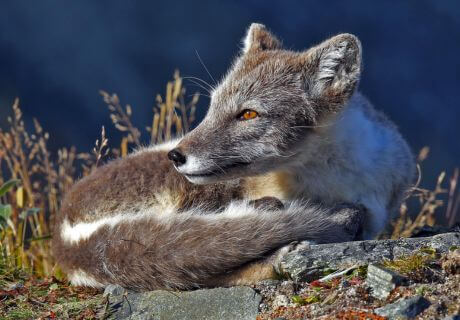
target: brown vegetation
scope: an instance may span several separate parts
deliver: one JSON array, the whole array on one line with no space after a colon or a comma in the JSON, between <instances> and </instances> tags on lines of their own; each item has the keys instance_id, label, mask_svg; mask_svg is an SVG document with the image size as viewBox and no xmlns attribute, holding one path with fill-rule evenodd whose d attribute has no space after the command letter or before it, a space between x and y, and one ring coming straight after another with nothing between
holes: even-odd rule
<instances>
[{"instance_id":1,"label":"brown vegetation","mask_svg":"<svg viewBox=\"0 0 460 320\"><path fill-rule=\"evenodd\" d=\"M44 131L37 120L33 121L34 127L32 133L27 132L17 98L12 107L13 115L8 118L9 129L0 129L0 202L0 265L10 268L28 269L38 276L60 275L50 255L50 241L54 216L59 212L60 201L63 195L80 175L85 176L102 163L105 156L115 157L126 156L130 147L137 147L141 145L141 131L132 124L131 119L132 109L129 105L122 107L116 94L109 94L102 91L102 96L108 107L112 121L116 128L124 133L118 148L109 148L109 142L104 127L91 153L80 153L73 147L63 147L53 154L48 150L47 144L50 134ZM165 97L158 95L154 109L151 126L146 128L149 134L148 143L157 143L171 139L175 133L186 133L194 119L196 105L198 101L198 94L193 95L190 100L186 102L185 89L182 85L182 79L176 71L173 81L167 83Z\"/></svg>"}]
</instances>

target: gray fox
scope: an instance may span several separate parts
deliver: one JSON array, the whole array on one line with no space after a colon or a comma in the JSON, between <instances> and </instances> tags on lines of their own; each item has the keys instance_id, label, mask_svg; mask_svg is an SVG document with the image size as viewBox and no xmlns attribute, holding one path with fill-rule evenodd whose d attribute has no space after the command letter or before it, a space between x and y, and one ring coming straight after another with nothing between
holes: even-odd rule
<instances>
[{"instance_id":1,"label":"gray fox","mask_svg":"<svg viewBox=\"0 0 460 320\"><path fill-rule=\"evenodd\" d=\"M53 254L74 284L101 287L112 283L136 290L159 289L187 289L250 283L273 276L280 257L293 248L292 242L306 240L321 243L353 240L361 230L364 238L371 238L382 231L391 213L397 209L414 176L414 161L408 146L391 122L356 91L361 70L361 44L354 35L340 34L306 51L298 52L284 50L279 40L260 24L251 24L244 41L244 48L225 77L212 92L209 110L203 121L193 130L183 137L165 144L143 148L124 158L114 160L97 169L74 185L64 198L60 214L57 218L53 238Z\"/></svg>"}]
</instances>

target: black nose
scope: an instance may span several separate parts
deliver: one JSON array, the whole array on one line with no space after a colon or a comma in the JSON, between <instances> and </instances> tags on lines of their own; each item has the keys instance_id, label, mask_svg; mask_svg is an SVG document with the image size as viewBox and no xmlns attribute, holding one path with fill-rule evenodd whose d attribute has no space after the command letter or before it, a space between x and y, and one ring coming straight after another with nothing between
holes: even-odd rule
<instances>
[{"instance_id":1,"label":"black nose","mask_svg":"<svg viewBox=\"0 0 460 320\"><path fill-rule=\"evenodd\" d=\"M172 150L168 153L168 157L171 161L175 162L174 163L177 167L182 165L186 163L186 157L181 153L179 149L178 150L177 148Z\"/></svg>"}]
</instances>

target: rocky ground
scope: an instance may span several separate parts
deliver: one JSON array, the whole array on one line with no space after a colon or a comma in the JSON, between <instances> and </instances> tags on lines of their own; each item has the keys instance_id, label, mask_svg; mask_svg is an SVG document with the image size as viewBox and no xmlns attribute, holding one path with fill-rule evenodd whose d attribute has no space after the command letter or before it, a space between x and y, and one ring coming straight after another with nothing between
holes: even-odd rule
<instances>
[{"instance_id":1,"label":"rocky ground","mask_svg":"<svg viewBox=\"0 0 460 320\"><path fill-rule=\"evenodd\" d=\"M283 262L284 280L275 280L265 281L252 287L222 288L189 292L175 292L157 291L146 293L129 293L120 288L111 287L106 290L111 304L111 317L118 319L281 319L453 319L460 314L460 233L446 233L431 237L394 240L364 241L334 244L315 245L290 253Z\"/></svg>"},{"instance_id":2,"label":"rocky ground","mask_svg":"<svg viewBox=\"0 0 460 320\"><path fill-rule=\"evenodd\" d=\"M156 291L141 293L128 292L118 286L109 286L105 292L75 288L55 279L49 281L29 279L22 283L10 284L10 288L0 290L0 319L98 319L259 319L445 319L460 319L460 232L440 234L430 237L393 240L374 240L332 244L314 245L291 252L282 263L283 274L279 280L265 281L251 287L218 288L184 292Z\"/></svg>"}]
</instances>

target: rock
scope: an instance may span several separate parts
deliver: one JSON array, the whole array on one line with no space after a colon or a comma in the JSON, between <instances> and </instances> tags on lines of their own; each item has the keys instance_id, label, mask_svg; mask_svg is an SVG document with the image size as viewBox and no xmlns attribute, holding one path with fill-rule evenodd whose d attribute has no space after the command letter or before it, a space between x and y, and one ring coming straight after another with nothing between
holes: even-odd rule
<instances>
[{"instance_id":1,"label":"rock","mask_svg":"<svg viewBox=\"0 0 460 320\"><path fill-rule=\"evenodd\" d=\"M415 317L426 309L430 306L430 302L422 296L416 296L406 299L401 299L396 302L374 310L375 313L381 316L388 317L389 320L396 319L411 319Z\"/></svg>"},{"instance_id":2,"label":"rock","mask_svg":"<svg viewBox=\"0 0 460 320\"><path fill-rule=\"evenodd\" d=\"M442 319L444 320L460 320L460 315L450 315L452 316L448 316L444 318Z\"/></svg>"},{"instance_id":3,"label":"rock","mask_svg":"<svg viewBox=\"0 0 460 320\"><path fill-rule=\"evenodd\" d=\"M6 283L3 288L1 286L0 289L3 289L7 291L18 290L18 291L24 288L24 287L23 283L19 282L17 282L12 283Z\"/></svg>"},{"instance_id":4,"label":"rock","mask_svg":"<svg viewBox=\"0 0 460 320\"><path fill-rule=\"evenodd\" d=\"M369 287L372 289L371 294L375 297L381 299L386 299L389 295L392 290L401 285L405 283L407 279L403 276L393 271L387 269L379 265L375 264L370 264L368 267L366 281Z\"/></svg>"},{"instance_id":5,"label":"rock","mask_svg":"<svg viewBox=\"0 0 460 320\"><path fill-rule=\"evenodd\" d=\"M224 288L208 289L185 292L162 291L162 290L140 293L129 293L123 296L114 296L110 298L111 307L113 311L112 318L117 319L128 319L132 320L143 319L160 319L164 320L173 319L177 320L186 319L203 319L210 320L214 319L218 320L223 319L255 319L258 313L259 305L262 297L249 287L233 287L231 288Z\"/></svg>"},{"instance_id":6,"label":"rock","mask_svg":"<svg viewBox=\"0 0 460 320\"><path fill-rule=\"evenodd\" d=\"M281 282L277 290L278 291L283 294L287 296L291 296L295 294L295 286L293 281L285 281Z\"/></svg>"},{"instance_id":7,"label":"rock","mask_svg":"<svg viewBox=\"0 0 460 320\"><path fill-rule=\"evenodd\" d=\"M347 296L351 297L355 297L357 294L357 288L355 287L350 287L352 288L348 289L347 294Z\"/></svg>"},{"instance_id":8,"label":"rock","mask_svg":"<svg viewBox=\"0 0 460 320\"><path fill-rule=\"evenodd\" d=\"M123 295L125 291L125 289L119 285L115 285L111 284L106 286L103 295L104 297L108 295Z\"/></svg>"},{"instance_id":9,"label":"rock","mask_svg":"<svg viewBox=\"0 0 460 320\"><path fill-rule=\"evenodd\" d=\"M289 298L286 296L282 294L280 294L275 297L272 304L273 308L284 307L289 305L290 303Z\"/></svg>"},{"instance_id":10,"label":"rock","mask_svg":"<svg viewBox=\"0 0 460 320\"><path fill-rule=\"evenodd\" d=\"M394 240L371 240L329 244L312 245L307 248L302 248L287 254L281 263L281 269L295 281L311 281L322 277L324 269L333 268L341 269L355 265L365 265L371 263L376 263L385 258L392 259L417 252L424 247L429 247L435 249L439 253L443 253L448 251L451 246L460 246L460 232L455 232L436 235L432 237L420 238L409 238Z\"/></svg>"},{"instance_id":11,"label":"rock","mask_svg":"<svg viewBox=\"0 0 460 320\"><path fill-rule=\"evenodd\" d=\"M446 256L442 258L441 263L442 268L446 273L451 274L460 274L460 249L455 249L451 251L450 251Z\"/></svg>"}]
</instances>

